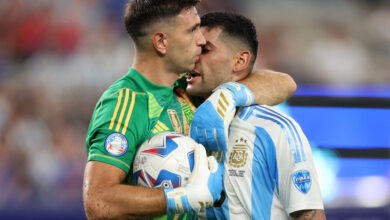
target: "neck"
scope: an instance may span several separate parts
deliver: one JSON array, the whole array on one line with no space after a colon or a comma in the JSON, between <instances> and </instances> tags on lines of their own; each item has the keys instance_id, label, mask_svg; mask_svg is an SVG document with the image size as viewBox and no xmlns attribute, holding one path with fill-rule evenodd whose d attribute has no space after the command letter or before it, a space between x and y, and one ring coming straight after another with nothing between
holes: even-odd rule
<instances>
[{"instance_id":1,"label":"neck","mask_svg":"<svg viewBox=\"0 0 390 220\"><path fill-rule=\"evenodd\" d=\"M168 71L166 65L163 58L159 56L152 54L148 54L136 53L134 59L132 67L142 74L146 78L153 83L159 85L163 86L172 87L177 79L179 74L180 73L176 73Z\"/></svg>"}]
</instances>

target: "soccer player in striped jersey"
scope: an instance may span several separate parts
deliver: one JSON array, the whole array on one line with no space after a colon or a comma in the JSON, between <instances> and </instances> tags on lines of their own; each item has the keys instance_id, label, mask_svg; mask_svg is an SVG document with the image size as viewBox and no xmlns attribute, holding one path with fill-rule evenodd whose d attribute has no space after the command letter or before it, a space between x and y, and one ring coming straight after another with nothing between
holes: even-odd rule
<instances>
[{"instance_id":1,"label":"soccer player in striped jersey","mask_svg":"<svg viewBox=\"0 0 390 220\"><path fill-rule=\"evenodd\" d=\"M254 105L246 107L240 107L231 124L227 148L221 145L209 146L208 150L213 151L214 155L220 155L225 167L224 185L227 199L221 201L221 208L215 207L207 210L207 218L212 219L276 219L324 219L323 205L318 180L311 153L311 149L307 139L298 124L290 117L266 105ZM243 16L231 13L215 12L201 16L201 29L206 41L199 60L196 64L195 71L199 77L188 84L187 91L192 95L202 96L206 98L210 95L206 102L212 103L208 106L214 113L214 108L221 119L235 111L227 112L231 103L224 98L229 91L237 88L234 82L229 83L230 89L220 90L212 94L212 90L222 83L227 88L226 82L237 81L246 77L250 73L256 58L258 44L256 31L252 22ZM204 132L191 128L191 135L197 139L196 133ZM208 119L196 113L194 118L199 117L198 121Z\"/></svg>"},{"instance_id":2,"label":"soccer player in striped jersey","mask_svg":"<svg viewBox=\"0 0 390 220\"><path fill-rule=\"evenodd\" d=\"M87 217L93 219L119 219L157 217L169 213L161 219L170 219L177 218L176 213L185 213L179 219L196 219L196 211L212 205L215 200L219 198L222 187L222 173L216 167L207 167L206 154L203 148L195 152L195 167L200 167L191 174L197 178L192 178L193 183L177 189L152 189L131 185L131 168L134 155L139 146L146 140L157 133L168 131L173 131L188 134L195 108L194 103L197 99L191 99L185 92L186 78L181 78L177 81L179 74L192 70L201 52L201 48L206 42L200 30L200 19L197 13L196 6L200 0L133 0L128 4L125 14L125 22L126 28L135 45L135 56L132 67L127 74L112 84L103 94L97 103L90 123L86 139L86 143L88 159L84 174L83 195L84 205ZM259 84L281 87L286 86L292 88L288 91L284 90L277 94L263 93L259 97L265 97L270 94L272 102L280 102L295 90L295 83L287 76L283 74L273 74L272 79ZM259 74L260 78L269 74ZM231 103L236 101L230 98Z\"/></svg>"}]
</instances>

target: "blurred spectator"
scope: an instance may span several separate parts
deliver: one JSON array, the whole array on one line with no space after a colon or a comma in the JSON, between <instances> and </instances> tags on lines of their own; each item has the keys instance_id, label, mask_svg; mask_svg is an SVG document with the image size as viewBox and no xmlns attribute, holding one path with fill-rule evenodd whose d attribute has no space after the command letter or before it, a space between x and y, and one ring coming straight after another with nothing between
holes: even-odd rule
<instances>
[{"instance_id":1,"label":"blurred spectator","mask_svg":"<svg viewBox=\"0 0 390 220\"><path fill-rule=\"evenodd\" d=\"M366 22L363 35L367 40L373 51L376 51L375 58L372 62L377 68L375 69L377 77L373 81L386 83L390 82L390 76L389 72L390 68L390 64L389 60L390 54L390 3L386 2L379 7L372 9L369 14L366 18Z\"/></svg>"},{"instance_id":2,"label":"blurred spectator","mask_svg":"<svg viewBox=\"0 0 390 220\"><path fill-rule=\"evenodd\" d=\"M368 54L361 43L350 35L347 28L335 23L327 23L321 27L323 27L323 34L312 43L308 45L307 53L305 55L304 65L308 68L307 72L310 74L306 76L314 83L339 85L354 85L363 84L368 77L369 65Z\"/></svg>"}]
</instances>

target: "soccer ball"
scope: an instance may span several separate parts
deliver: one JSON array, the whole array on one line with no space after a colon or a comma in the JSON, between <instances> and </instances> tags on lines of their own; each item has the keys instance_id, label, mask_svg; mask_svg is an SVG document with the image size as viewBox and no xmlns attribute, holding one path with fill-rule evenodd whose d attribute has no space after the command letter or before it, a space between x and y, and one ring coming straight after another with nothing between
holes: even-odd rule
<instances>
[{"instance_id":1,"label":"soccer ball","mask_svg":"<svg viewBox=\"0 0 390 220\"><path fill-rule=\"evenodd\" d=\"M189 137L185 135L173 132L164 132L151 137L140 146L135 156L133 164L133 179L137 185L153 188L160 188L164 189L169 188L177 188L186 184L194 166L194 151L198 143Z\"/></svg>"}]
</instances>

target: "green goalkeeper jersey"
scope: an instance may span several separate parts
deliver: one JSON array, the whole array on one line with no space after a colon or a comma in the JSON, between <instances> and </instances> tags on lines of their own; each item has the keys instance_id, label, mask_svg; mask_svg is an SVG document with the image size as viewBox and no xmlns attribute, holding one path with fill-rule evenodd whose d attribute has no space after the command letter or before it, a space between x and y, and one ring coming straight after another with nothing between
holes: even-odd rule
<instances>
[{"instance_id":1,"label":"green goalkeeper jersey","mask_svg":"<svg viewBox=\"0 0 390 220\"><path fill-rule=\"evenodd\" d=\"M132 164L134 156L139 146L147 139L158 133L169 131L173 131L185 134L188 134L190 125L195 109L189 97L181 86L186 86L176 82L174 87L160 86L149 81L141 74L134 69L130 68L129 72L110 86L102 95L95 107L89 127L86 139L86 148L88 157L88 161L99 161L113 165L121 169L127 173L127 183L132 184ZM196 213L188 213L175 217L175 219L196 219ZM173 219L175 216L165 216L161 219Z\"/></svg>"}]
</instances>

